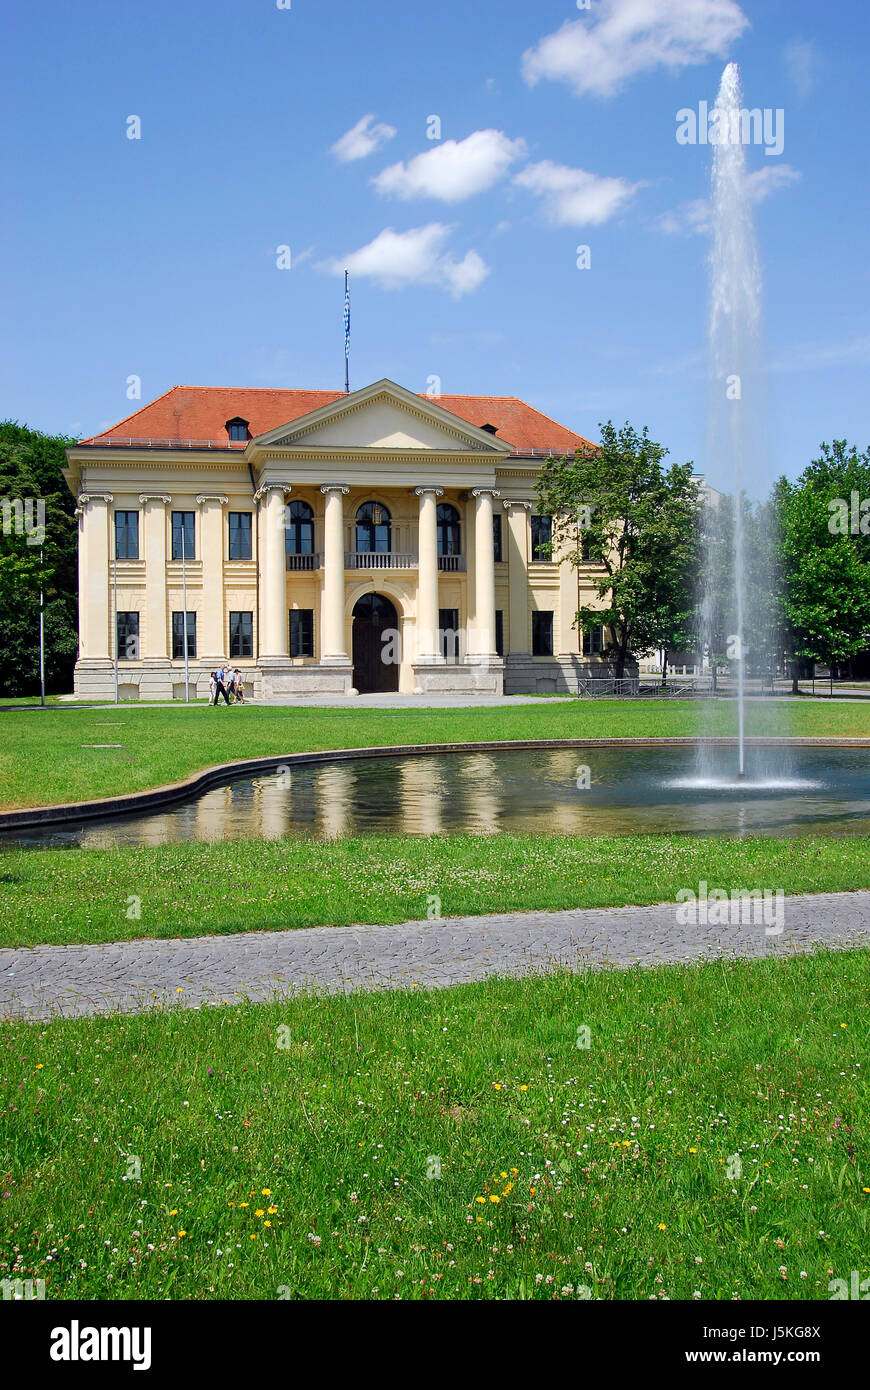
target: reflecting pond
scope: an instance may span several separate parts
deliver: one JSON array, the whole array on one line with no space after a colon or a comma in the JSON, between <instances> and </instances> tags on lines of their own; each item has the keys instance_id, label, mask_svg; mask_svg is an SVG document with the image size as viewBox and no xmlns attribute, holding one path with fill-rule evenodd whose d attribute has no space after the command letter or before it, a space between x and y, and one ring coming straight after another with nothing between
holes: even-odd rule
<instances>
[{"instance_id":1,"label":"reflecting pond","mask_svg":"<svg viewBox=\"0 0 870 1390\"><path fill-rule=\"evenodd\" d=\"M249 838L315 837L325 839L352 834L553 833L596 835L662 832L782 836L800 834L864 835L870 832L870 749L825 747L749 748L745 782L734 779L734 748L709 748L702 766L690 745L662 745L654 747L597 747L432 754L305 765L265 775L237 779L166 810L89 820L73 825L3 835L2 844L96 848Z\"/></svg>"}]
</instances>

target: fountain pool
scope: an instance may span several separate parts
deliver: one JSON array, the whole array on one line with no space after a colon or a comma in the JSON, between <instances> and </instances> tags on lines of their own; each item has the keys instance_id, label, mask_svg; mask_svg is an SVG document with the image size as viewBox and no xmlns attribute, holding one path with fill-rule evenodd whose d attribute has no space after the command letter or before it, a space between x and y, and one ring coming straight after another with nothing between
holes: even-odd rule
<instances>
[{"instance_id":1,"label":"fountain pool","mask_svg":"<svg viewBox=\"0 0 870 1390\"><path fill-rule=\"evenodd\" d=\"M12 832L0 837L3 846L110 848L115 846L304 836L325 839L351 834L558 833L586 836L668 832L734 836L865 835L870 827L870 747L748 745L745 778L737 779L732 745L712 745L701 777L692 744L663 744L655 746L595 746L438 753L296 765L289 771L226 780L226 784L166 809Z\"/></svg>"}]
</instances>

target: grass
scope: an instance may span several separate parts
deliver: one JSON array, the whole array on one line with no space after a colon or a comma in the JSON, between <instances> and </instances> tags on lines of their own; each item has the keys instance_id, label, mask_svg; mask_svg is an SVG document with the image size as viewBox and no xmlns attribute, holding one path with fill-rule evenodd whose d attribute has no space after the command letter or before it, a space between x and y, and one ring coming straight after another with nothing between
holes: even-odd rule
<instances>
[{"instance_id":1,"label":"grass","mask_svg":"<svg viewBox=\"0 0 870 1390\"><path fill-rule=\"evenodd\" d=\"M677 890L706 880L711 887L779 889L792 894L870 889L870 855L866 838L728 839L659 835L606 838L504 834L496 836L362 837L328 841L296 840L205 843L92 850L9 850L0 857L0 947L103 942L150 937L187 937L251 930L362 923L387 924L428 917L431 895L437 895L443 916L674 902Z\"/></svg>"},{"instance_id":2,"label":"grass","mask_svg":"<svg viewBox=\"0 0 870 1390\"><path fill-rule=\"evenodd\" d=\"M400 710L269 707L124 708L0 711L5 720L0 761L0 809L84 800L131 792L176 781L206 767L233 760L320 749L498 739L610 737L662 737L694 734L702 716L708 733L734 734L735 716L731 702L716 703L704 710L683 703L638 701L612 702L555 701L543 706ZM870 705L793 702L751 705L748 732L825 736L870 736ZM93 743L121 743L121 748L88 748Z\"/></svg>"},{"instance_id":3,"label":"grass","mask_svg":"<svg viewBox=\"0 0 870 1390\"><path fill-rule=\"evenodd\" d=\"M47 1299L559 1299L591 1296L606 1299L827 1299L830 1278L867 1277L870 1199L866 1054L868 952L858 951L796 958L488 982L445 990L298 998L266 1005L0 1026L0 1172L5 1235L0 1238L0 1277L45 1279Z\"/></svg>"}]
</instances>

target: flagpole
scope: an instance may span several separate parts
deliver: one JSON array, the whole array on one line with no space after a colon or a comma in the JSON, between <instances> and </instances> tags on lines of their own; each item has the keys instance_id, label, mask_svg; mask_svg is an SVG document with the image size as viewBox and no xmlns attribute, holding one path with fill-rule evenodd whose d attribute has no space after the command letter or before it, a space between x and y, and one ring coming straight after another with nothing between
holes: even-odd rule
<instances>
[{"instance_id":1,"label":"flagpole","mask_svg":"<svg viewBox=\"0 0 870 1390\"><path fill-rule=\"evenodd\" d=\"M345 393L350 394L349 379L349 357L350 335L350 313L349 290L349 273L347 269L345 271Z\"/></svg>"}]
</instances>

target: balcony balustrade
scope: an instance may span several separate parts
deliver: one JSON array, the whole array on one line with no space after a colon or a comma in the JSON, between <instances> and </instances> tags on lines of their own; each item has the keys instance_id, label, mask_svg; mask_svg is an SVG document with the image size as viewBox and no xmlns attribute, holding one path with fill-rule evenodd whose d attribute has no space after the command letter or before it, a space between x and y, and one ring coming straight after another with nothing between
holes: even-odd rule
<instances>
[{"instance_id":1,"label":"balcony balustrade","mask_svg":"<svg viewBox=\"0 0 870 1390\"><path fill-rule=\"evenodd\" d=\"M345 568L349 570L372 569L384 570L405 569L413 569L417 567L417 557L414 553L389 551L387 552L345 552Z\"/></svg>"},{"instance_id":2,"label":"balcony balustrade","mask_svg":"<svg viewBox=\"0 0 870 1390\"><path fill-rule=\"evenodd\" d=\"M318 553L285 553L286 571L313 571L322 568L322 556Z\"/></svg>"},{"instance_id":3,"label":"balcony balustrade","mask_svg":"<svg viewBox=\"0 0 870 1390\"><path fill-rule=\"evenodd\" d=\"M408 570L418 568L418 556L411 552L356 552L346 551L344 556L345 570ZM316 571L323 567L322 553L293 554L286 553L285 562L287 571ZM466 571L466 555L442 555L438 557L438 567L441 572L462 573Z\"/></svg>"}]
</instances>

